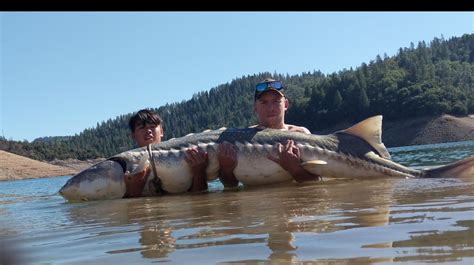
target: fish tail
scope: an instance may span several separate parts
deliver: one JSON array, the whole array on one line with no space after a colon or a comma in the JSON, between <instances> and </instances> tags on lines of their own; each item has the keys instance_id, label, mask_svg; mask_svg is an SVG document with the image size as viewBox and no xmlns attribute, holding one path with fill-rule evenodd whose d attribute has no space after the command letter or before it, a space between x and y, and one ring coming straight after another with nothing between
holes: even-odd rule
<instances>
[{"instance_id":1,"label":"fish tail","mask_svg":"<svg viewBox=\"0 0 474 265\"><path fill-rule=\"evenodd\" d=\"M474 156L470 156L459 161L457 161L447 165L431 169L423 170L423 178L448 178L452 177L461 178L474 178Z\"/></svg>"}]
</instances>

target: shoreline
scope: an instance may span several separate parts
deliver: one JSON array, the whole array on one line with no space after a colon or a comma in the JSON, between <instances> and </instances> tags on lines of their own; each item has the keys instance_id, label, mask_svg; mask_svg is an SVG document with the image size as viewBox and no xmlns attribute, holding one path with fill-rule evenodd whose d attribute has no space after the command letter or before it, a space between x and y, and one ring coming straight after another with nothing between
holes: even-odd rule
<instances>
[{"instance_id":1,"label":"shoreline","mask_svg":"<svg viewBox=\"0 0 474 265\"><path fill-rule=\"evenodd\" d=\"M470 115L463 117L457 117L450 115L442 115L440 116L431 116L411 118L399 121L391 121L383 122L382 133L382 140L387 148L405 146L456 142L474 140L474 115ZM50 162L39 161L0 150L0 181L16 180L49 177L74 175L106 159L100 158L83 161L75 159L58 160L54 160ZM340 130L348 128L353 125L346 122L344 122L336 126L328 128L323 131L313 132L316 134L328 134Z\"/></svg>"},{"instance_id":2,"label":"shoreline","mask_svg":"<svg viewBox=\"0 0 474 265\"><path fill-rule=\"evenodd\" d=\"M75 159L59 160L55 160L51 162L38 161L33 159L21 156L1 150L0 151L0 181L30 179L50 177L65 176L74 175L87 168L101 161L105 160L104 158L100 158L92 160L83 161Z\"/></svg>"}]
</instances>

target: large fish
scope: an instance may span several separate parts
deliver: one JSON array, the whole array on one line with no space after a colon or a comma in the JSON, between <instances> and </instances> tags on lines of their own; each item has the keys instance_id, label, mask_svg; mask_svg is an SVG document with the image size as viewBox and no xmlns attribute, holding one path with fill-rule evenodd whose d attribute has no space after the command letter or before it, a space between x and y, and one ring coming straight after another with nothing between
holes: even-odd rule
<instances>
[{"instance_id":1,"label":"large fish","mask_svg":"<svg viewBox=\"0 0 474 265\"><path fill-rule=\"evenodd\" d=\"M302 164L307 171L321 176L325 179L332 178L345 178L358 179L395 177L402 178L417 178L450 177L465 178L474 177L474 156L440 167L424 170L415 170L396 163L390 160L390 155L381 140L382 116L373 116L345 130L326 135L318 135L272 129L240 128L223 129L193 134L121 153L116 155L85 170L74 176L60 189L59 193L69 201L123 198L125 191L124 177L147 177L147 182L141 196L150 196L166 193L185 193L192 185L192 172L185 160L185 150L193 145L209 153L209 164L206 170L208 181L218 178L219 167L217 156L217 146L225 141L235 144L239 163L233 173L243 185L262 185L294 180L290 175L276 163L268 159L267 154L276 153L276 143L286 143L287 139L293 139L300 149Z\"/></svg>"}]
</instances>

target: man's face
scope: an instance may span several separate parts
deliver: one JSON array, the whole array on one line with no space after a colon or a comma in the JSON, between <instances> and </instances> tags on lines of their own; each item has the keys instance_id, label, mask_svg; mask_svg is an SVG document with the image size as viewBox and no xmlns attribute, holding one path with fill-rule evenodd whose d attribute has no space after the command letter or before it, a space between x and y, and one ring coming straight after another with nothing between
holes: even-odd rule
<instances>
[{"instance_id":1,"label":"man's face","mask_svg":"<svg viewBox=\"0 0 474 265\"><path fill-rule=\"evenodd\" d=\"M254 106L254 110L258 116L259 124L269 128L273 128L280 125L284 122L284 114L288 107L288 100L276 92L269 91L264 93L255 101Z\"/></svg>"},{"instance_id":2,"label":"man's face","mask_svg":"<svg viewBox=\"0 0 474 265\"><path fill-rule=\"evenodd\" d=\"M163 131L161 125L150 124L148 123L146 124L138 124L135 126L135 130L132 134L132 137L135 141L139 147L143 147L153 143L160 143L163 135Z\"/></svg>"}]
</instances>

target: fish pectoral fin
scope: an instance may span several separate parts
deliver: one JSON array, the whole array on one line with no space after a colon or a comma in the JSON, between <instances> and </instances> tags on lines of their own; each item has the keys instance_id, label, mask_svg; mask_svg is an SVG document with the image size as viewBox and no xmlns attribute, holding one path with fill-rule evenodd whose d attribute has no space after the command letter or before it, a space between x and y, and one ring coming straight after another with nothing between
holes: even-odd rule
<instances>
[{"instance_id":1,"label":"fish pectoral fin","mask_svg":"<svg viewBox=\"0 0 474 265\"><path fill-rule=\"evenodd\" d=\"M310 172L310 173L317 174L317 172L315 172L315 169L319 166L328 164L326 163L328 162L321 160L312 160L308 161L301 163L301 166L306 170Z\"/></svg>"},{"instance_id":2,"label":"fish pectoral fin","mask_svg":"<svg viewBox=\"0 0 474 265\"><path fill-rule=\"evenodd\" d=\"M326 161L322 160L309 160L311 161L302 162L301 164L303 167L307 165L314 165L312 166L321 165L326 165L327 163Z\"/></svg>"}]
</instances>

